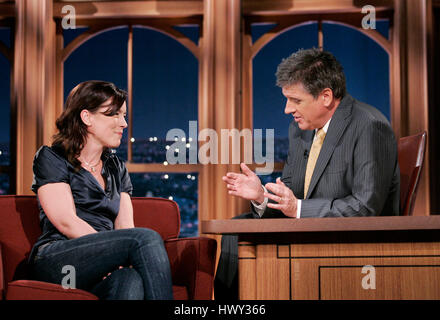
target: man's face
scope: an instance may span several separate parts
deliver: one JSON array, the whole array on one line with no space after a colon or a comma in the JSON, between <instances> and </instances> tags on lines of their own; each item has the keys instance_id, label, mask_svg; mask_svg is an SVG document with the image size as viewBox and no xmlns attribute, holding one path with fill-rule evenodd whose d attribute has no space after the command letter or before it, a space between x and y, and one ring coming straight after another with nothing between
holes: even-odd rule
<instances>
[{"instance_id":1,"label":"man's face","mask_svg":"<svg viewBox=\"0 0 440 320\"><path fill-rule=\"evenodd\" d=\"M320 94L316 99L309 93L307 91L301 83L297 83L292 85L283 87L282 90L283 95L287 98L285 109L285 114L292 114L300 129L305 130L311 130L323 127L328 119L328 110L325 104L326 100L324 94Z\"/></svg>"}]
</instances>

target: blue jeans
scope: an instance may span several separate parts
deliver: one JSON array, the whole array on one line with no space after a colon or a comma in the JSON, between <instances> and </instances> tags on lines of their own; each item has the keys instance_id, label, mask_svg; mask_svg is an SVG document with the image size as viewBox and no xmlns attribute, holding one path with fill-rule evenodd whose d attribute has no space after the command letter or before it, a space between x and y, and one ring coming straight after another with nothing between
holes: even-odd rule
<instances>
[{"instance_id":1,"label":"blue jeans","mask_svg":"<svg viewBox=\"0 0 440 320\"><path fill-rule=\"evenodd\" d=\"M169 300L173 299L170 265L163 241L159 234L151 229L141 228L132 228L99 232L74 239L57 241L41 246L36 255L32 266L33 278L42 281L60 284L74 271L75 288L92 292L102 299L154 299ZM69 279L68 285L73 285ZM63 269L66 265L68 269Z\"/></svg>"}]
</instances>

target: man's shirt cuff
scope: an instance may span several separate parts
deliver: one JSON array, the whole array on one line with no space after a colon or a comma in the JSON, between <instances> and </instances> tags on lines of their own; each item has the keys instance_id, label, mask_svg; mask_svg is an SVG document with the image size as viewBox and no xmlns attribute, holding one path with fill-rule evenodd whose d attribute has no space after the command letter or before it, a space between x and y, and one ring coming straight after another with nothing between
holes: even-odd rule
<instances>
[{"instance_id":1,"label":"man's shirt cuff","mask_svg":"<svg viewBox=\"0 0 440 320\"><path fill-rule=\"evenodd\" d=\"M263 214L267 207L268 199L269 198L265 197L263 203L259 204L258 205L255 201L251 200L252 205L253 205L255 210L260 217L261 218ZM302 202L300 199L297 199L297 211L296 218L299 219L300 217ZM265 193L267 190L263 185L262 187Z\"/></svg>"},{"instance_id":2,"label":"man's shirt cuff","mask_svg":"<svg viewBox=\"0 0 440 320\"><path fill-rule=\"evenodd\" d=\"M268 199L269 198L265 197L263 203L259 204L258 205L255 201L251 200L252 205L253 205L255 210L260 217L260 219L267 207ZM267 189L263 186L262 187L265 193L266 191L267 193Z\"/></svg>"}]
</instances>

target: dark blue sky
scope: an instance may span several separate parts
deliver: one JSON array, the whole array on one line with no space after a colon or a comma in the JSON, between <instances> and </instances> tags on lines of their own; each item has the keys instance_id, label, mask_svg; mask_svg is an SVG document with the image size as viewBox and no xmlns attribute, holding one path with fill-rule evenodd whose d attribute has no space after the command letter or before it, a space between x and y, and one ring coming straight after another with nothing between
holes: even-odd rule
<instances>
[{"instance_id":1,"label":"dark blue sky","mask_svg":"<svg viewBox=\"0 0 440 320\"><path fill-rule=\"evenodd\" d=\"M188 129L188 121L197 119L198 81L198 62L192 54L175 40L159 32L145 28L134 28L133 77L133 134L135 138L146 138L150 136L165 137L167 131L172 128ZM335 24L323 23L324 49L331 51L343 65L347 79L347 89L353 96L378 108L389 118L389 80L388 57L385 51L367 37L355 30ZM274 128L277 136L287 136L287 129L292 118L283 114L285 101L279 88L275 86L275 70L280 61L298 49L317 46L317 23L312 23L290 29L273 40L258 53L253 62L253 78L254 128ZM127 45L128 27L121 28L103 33L93 38L75 50L65 63L64 70L64 80L65 96L78 83L87 80L96 79L114 82L120 88L127 89ZM0 54L0 105L2 112L0 119L0 141L9 140L9 62ZM178 28L196 42L199 34L198 26ZM258 25L253 27L252 33L254 41L271 27ZM66 44L85 29L65 30L65 40ZM0 29L0 41L9 42L9 31ZM380 33L387 34L388 22L377 22Z\"/></svg>"},{"instance_id":2,"label":"dark blue sky","mask_svg":"<svg viewBox=\"0 0 440 320\"><path fill-rule=\"evenodd\" d=\"M0 110L1 114L0 121L0 143L9 141L10 131L10 64L7 58L0 53ZM9 28L0 28L0 41L10 47L10 32Z\"/></svg>"}]
</instances>

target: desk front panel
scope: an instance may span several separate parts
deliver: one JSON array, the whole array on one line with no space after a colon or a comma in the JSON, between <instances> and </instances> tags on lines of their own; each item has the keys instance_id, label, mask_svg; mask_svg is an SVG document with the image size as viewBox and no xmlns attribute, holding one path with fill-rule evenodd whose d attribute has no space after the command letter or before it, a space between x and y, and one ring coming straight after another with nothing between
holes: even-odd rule
<instances>
[{"instance_id":1,"label":"desk front panel","mask_svg":"<svg viewBox=\"0 0 440 320\"><path fill-rule=\"evenodd\" d=\"M239 246L240 299L279 299L283 300L296 299L368 299L440 299L440 242L361 243L281 244L255 244L241 242Z\"/></svg>"}]
</instances>

